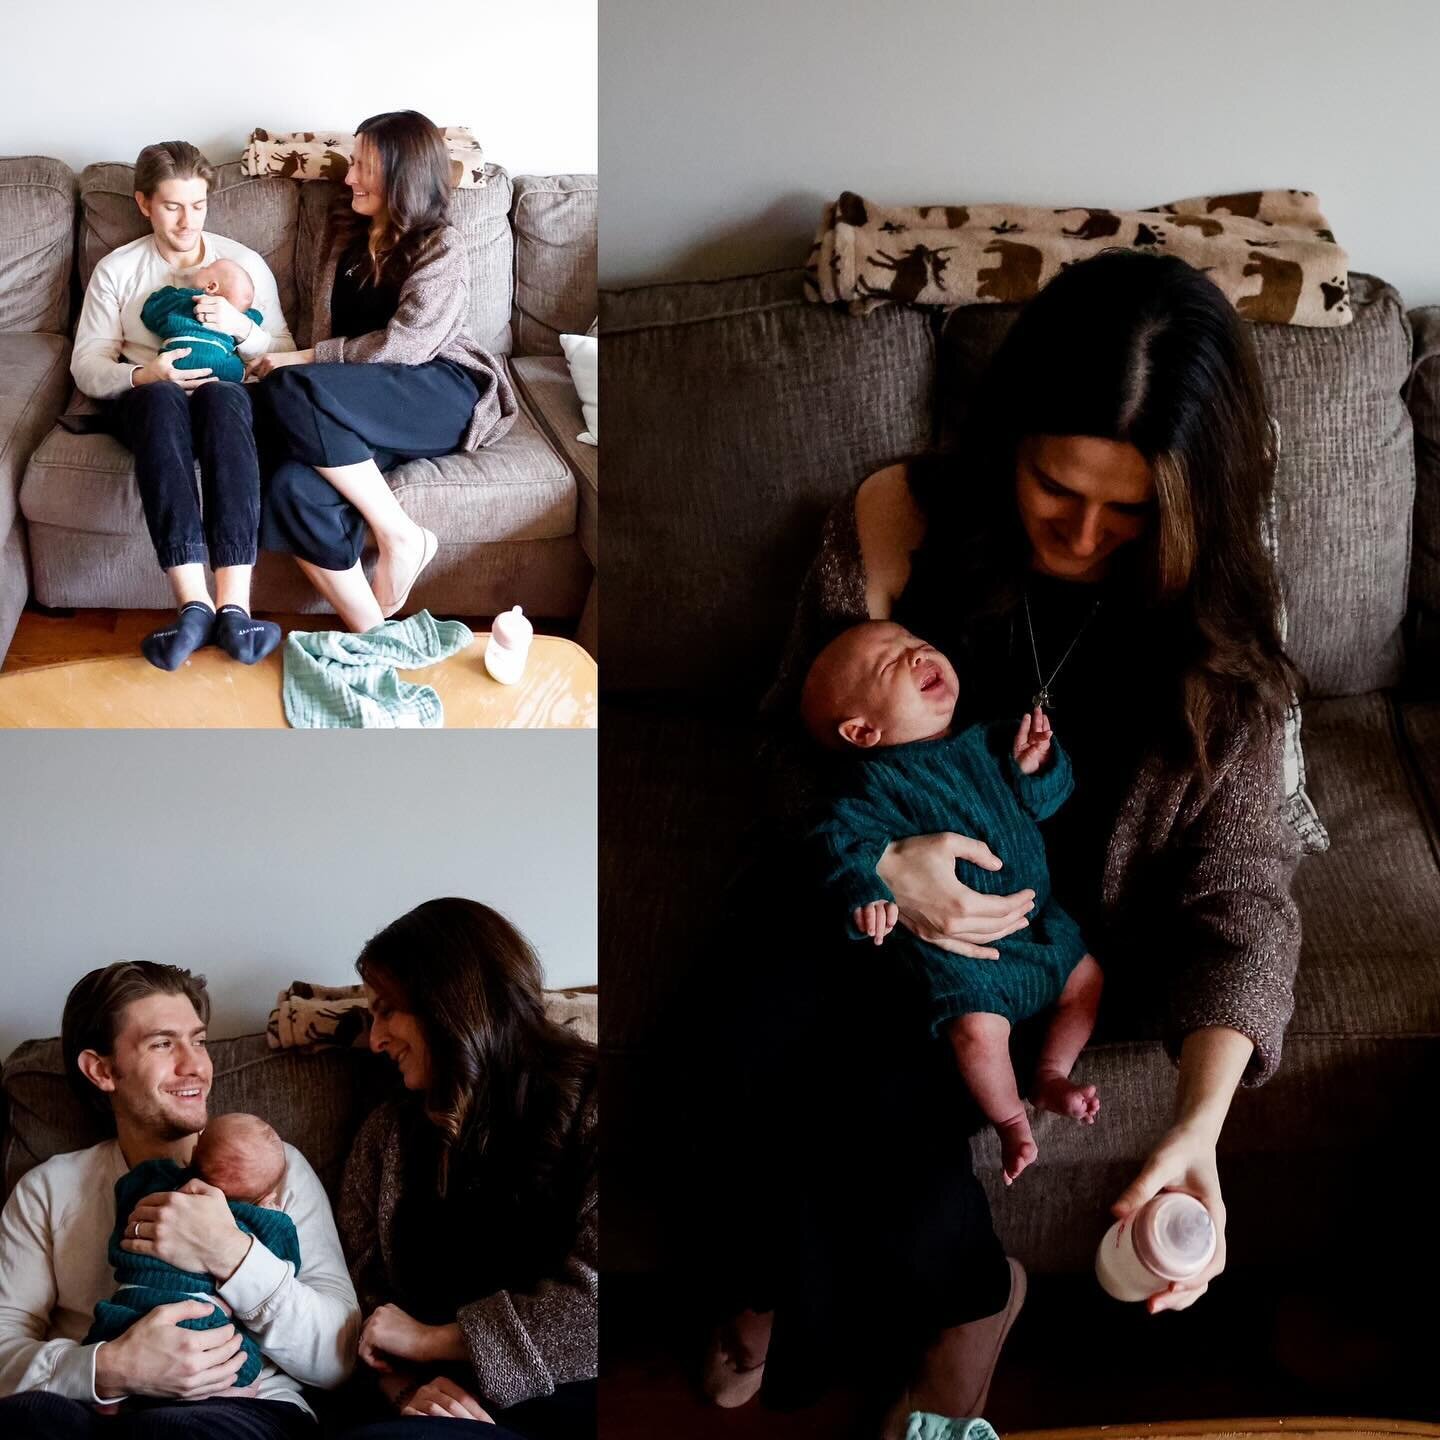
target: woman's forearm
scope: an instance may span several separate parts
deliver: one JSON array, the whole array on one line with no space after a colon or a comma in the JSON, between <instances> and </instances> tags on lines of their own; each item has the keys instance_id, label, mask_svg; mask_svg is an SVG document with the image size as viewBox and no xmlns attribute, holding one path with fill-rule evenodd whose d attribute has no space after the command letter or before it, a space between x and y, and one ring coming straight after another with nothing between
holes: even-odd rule
<instances>
[{"instance_id":1,"label":"woman's forearm","mask_svg":"<svg viewBox=\"0 0 1440 1440\"><path fill-rule=\"evenodd\" d=\"M468 1360L469 1355L459 1323L450 1324L427 1327L425 1360L432 1363L460 1362Z\"/></svg>"},{"instance_id":2,"label":"woman's forearm","mask_svg":"<svg viewBox=\"0 0 1440 1440\"><path fill-rule=\"evenodd\" d=\"M1181 1050L1176 1104L1175 1123L1193 1128L1207 1136L1212 1145L1217 1141L1234 1095L1255 1047L1248 1037L1229 1027L1213 1026L1193 1031L1185 1038Z\"/></svg>"}]
</instances>

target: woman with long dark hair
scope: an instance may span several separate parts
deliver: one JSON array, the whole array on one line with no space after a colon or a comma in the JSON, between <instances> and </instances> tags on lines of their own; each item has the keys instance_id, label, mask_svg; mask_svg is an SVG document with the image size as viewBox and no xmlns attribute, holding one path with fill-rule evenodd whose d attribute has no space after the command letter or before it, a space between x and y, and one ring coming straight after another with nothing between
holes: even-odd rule
<instances>
[{"instance_id":1,"label":"woman with long dark hair","mask_svg":"<svg viewBox=\"0 0 1440 1440\"><path fill-rule=\"evenodd\" d=\"M303 571L352 632L371 628L402 609L417 578L437 553L438 538L406 515L382 473L404 460L478 449L507 433L517 408L502 367L465 332L470 276L463 240L450 221L451 163L441 133L427 118L412 110L371 116L358 127L354 156L345 179L350 195L332 213L311 289L314 314L310 349L262 357L250 371L264 381L260 393L268 459L261 534L263 548L293 553ZM360 561L367 526L379 551L371 588Z\"/></svg>"},{"instance_id":2,"label":"woman with long dark hair","mask_svg":"<svg viewBox=\"0 0 1440 1440\"><path fill-rule=\"evenodd\" d=\"M372 1010L371 1047L394 1062L407 1094L377 1109L363 1125L347 1165L337 1216L365 1318L359 1353L397 1417L356 1431L372 1440L440 1432L439 1419L489 1422L528 1440L594 1436L597 1354L597 1199L594 1047L546 1015L540 961L523 937L501 914L471 899L447 898L427 901L371 938L356 961Z\"/></svg>"},{"instance_id":3,"label":"woman with long dark hair","mask_svg":"<svg viewBox=\"0 0 1440 1440\"><path fill-rule=\"evenodd\" d=\"M784 897L760 965L772 1002L756 1007L777 1030L736 1106L747 1129L779 1110L761 1151L767 1175L749 1174L730 1202L738 1245L727 1319L713 1340L704 1383L717 1404L739 1405L761 1388L792 1401L814 1392L837 1357L864 1353L900 1393L884 1433L902 1435L909 1410L979 1414L1003 1340L1024 1298L1024 1271L1001 1250L956 1115L974 1114L953 1067L900 992L876 1000L875 953L836 955L814 941L822 929L793 859L816 779L795 717L800 684L813 657L839 631L862 619L896 619L950 656L961 679L956 725L1022 714L1043 702L1073 762L1075 794L1044 829L1054 891L1105 968L1111 1002L1162 1030L1180 1069L1174 1122L1113 1208L1126 1216L1166 1186L1192 1191L1210 1207L1221 1241L1208 1271L1149 1298L1151 1313L1191 1305L1225 1266L1225 1216L1215 1148L1236 1085L1262 1083L1275 1071L1292 1006L1300 927L1289 889L1299 843L1281 818L1283 717L1296 675L1277 634L1278 583L1262 535L1274 470L1274 440L1248 330L1213 283L1177 259L1117 250L1066 269L1020 313L973 396L956 447L875 473L830 514L778 683L767 700L768 750L784 801L771 844L738 889ZM956 880L957 858L999 870L1005 861L974 836L897 838L876 866L915 934L982 965L1025 921L1030 894L979 895ZM837 1036L846 1047L838 1083L819 1090L811 1075L834 1077Z\"/></svg>"}]
</instances>

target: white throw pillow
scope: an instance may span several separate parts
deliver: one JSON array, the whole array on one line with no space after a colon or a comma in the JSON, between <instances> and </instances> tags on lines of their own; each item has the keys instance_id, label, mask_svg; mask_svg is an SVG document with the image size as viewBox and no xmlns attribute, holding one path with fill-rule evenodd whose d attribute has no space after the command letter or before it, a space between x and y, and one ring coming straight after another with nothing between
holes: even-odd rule
<instances>
[{"instance_id":1,"label":"white throw pillow","mask_svg":"<svg viewBox=\"0 0 1440 1440\"><path fill-rule=\"evenodd\" d=\"M598 446L598 336L563 334L559 337L582 409L587 429L575 438L586 444Z\"/></svg>"}]
</instances>

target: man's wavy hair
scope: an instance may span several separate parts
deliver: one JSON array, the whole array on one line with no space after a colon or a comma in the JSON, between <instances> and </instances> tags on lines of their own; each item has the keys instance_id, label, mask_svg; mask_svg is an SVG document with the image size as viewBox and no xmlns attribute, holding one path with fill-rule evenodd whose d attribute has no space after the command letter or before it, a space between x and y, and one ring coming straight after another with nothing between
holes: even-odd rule
<instances>
[{"instance_id":1,"label":"man's wavy hair","mask_svg":"<svg viewBox=\"0 0 1440 1440\"><path fill-rule=\"evenodd\" d=\"M62 1052L68 1081L84 1102L102 1116L113 1117L110 1098L89 1080L78 1067L79 1056L88 1049L108 1057L112 1056L124 1011L133 1002L158 994L183 996L189 999L202 1023L209 1025L210 1001L204 977L178 967L146 961L122 961L90 971L72 987L64 1006L61 1029Z\"/></svg>"},{"instance_id":2,"label":"man's wavy hair","mask_svg":"<svg viewBox=\"0 0 1440 1440\"><path fill-rule=\"evenodd\" d=\"M134 188L148 198L153 196L160 184L170 179L201 179L207 184L207 193L214 183L215 171L201 151L191 143L182 141L165 141L148 145L140 151L134 166Z\"/></svg>"},{"instance_id":3,"label":"man's wavy hair","mask_svg":"<svg viewBox=\"0 0 1440 1440\"><path fill-rule=\"evenodd\" d=\"M427 117L413 110L382 113L365 119L356 130L374 150L381 177L386 217L380 232L368 240L372 284L401 284L410 272L427 240L448 223L453 192L452 163L441 132ZM352 210L347 193L338 200L332 216L344 247L371 225L371 219Z\"/></svg>"},{"instance_id":4,"label":"man's wavy hair","mask_svg":"<svg viewBox=\"0 0 1440 1440\"><path fill-rule=\"evenodd\" d=\"M423 1100L426 1117L440 1131L441 1149L436 1184L442 1196L456 1161L482 1161L497 1184L515 1195L540 1192L564 1164L568 1131L594 1064L594 1047L575 1032L552 1021L545 1010L541 962L523 935L499 912L474 900L450 897L428 901L398 918L368 941L355 963L360 976L388 1005L417 1017L431 1057L431 1082Z\"/></svg>"},{"instance_id":5,"label":"man's wavy hair","mask_svg":"<svg viewBox=\"0 0 1440 1440\"><path fill-rule=\"evenodd\" d=\"M1278 724L1301 677L1283 650L1278 628L1280 585L1262 535L1277 457L1257 360L1247 325L1212 281L1178 258L1113 249L1062 270L1018 315L970 398L953 451L920 457L910 465L911 488L927 522L899 614L945 616L951 642L963 655L966 632L1017 613L1032 555L1016 502L1017 455L1023 440L1039 436L1090 436L1133 445L1151 465L1155 480L1156 513L1143 537L1115 552L1111 567L1129 602L1146 610L1151 652L1133 658L1151 670L1169 750L1208 781L1227 737L1260 721Z\"/></svg>"}]
</instances>

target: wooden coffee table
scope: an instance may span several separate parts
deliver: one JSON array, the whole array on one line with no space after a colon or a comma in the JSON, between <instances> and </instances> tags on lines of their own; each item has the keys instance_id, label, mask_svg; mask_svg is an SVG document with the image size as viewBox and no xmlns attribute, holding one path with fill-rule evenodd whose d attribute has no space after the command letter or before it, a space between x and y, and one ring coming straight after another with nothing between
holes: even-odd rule
<instances>
[{"instance_id":1,"label":"wooden coffee table","mask_svg":"<svg viewBox=\"0 0 1440 1440\"><path fill-rule=\"evenodd\" d=\"M285 728L281 694L283 669L280 649L257 666L241 666L213 647L198 652L175 673L159 672L139 655L67 662L0 676L0 728ZM485 634L478 634L471 646L437 665L399 672L405 681L433 686L442 701L446 728L592 728L596 726L598 675L596 663L578 644L560 637L536 635L523 680L514 686L499 685L483 666Z\"/></svg>"}]
</instances>

